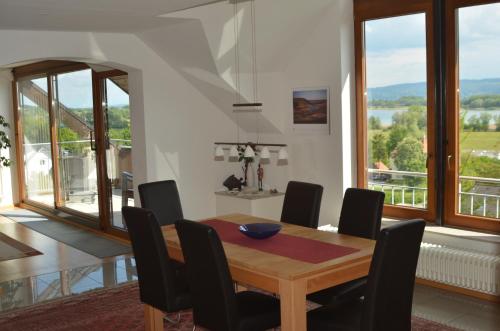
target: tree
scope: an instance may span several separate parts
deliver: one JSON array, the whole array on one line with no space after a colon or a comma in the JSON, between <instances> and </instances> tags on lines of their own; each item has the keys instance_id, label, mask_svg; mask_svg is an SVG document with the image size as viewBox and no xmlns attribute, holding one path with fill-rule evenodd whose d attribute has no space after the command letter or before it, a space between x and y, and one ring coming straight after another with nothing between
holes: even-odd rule
<instances>
[{"instance_id":1,"label":"tree","mask_svg":"<svg viewBox=\"0 0 500 331\"><path fill-rule=\"evenodd\" d=\"M464 127L466 130L475 131L481 131L481 122L479 118L475 115L472 115L468 120Z\"/></svg>"},{"instance_id":2,"label":"tree","mask_svg":"<svg viewBox=\"0 0 500 331\"><path fill-rule=\"evenodd\" d=\"M368 125L370 130L378 130L382 129L382 126L380 118L374 116L370 116L368 122L369 122Z\"/></svg>"},{"instance_id":3,"label":"tree","mask_svg":"<svg viewBox=\"0 0 500 331\"><path fill-rule=\"evenodd\" d=\"M426 156L424 152L422 143L418 140L412 137L404 138L397 146L393 154L394 163L398 170L404 171L417 172L426 172ZM424 179L412 176L406 177L409 185L414 186L418 185Z\"/></svg>"},{"instance_id":4,"label":"tree","mask_svg":"<svg viewBox=\"0 0 500 331\"><path fill-rule=\"evenodd\" d=\"M488 131L489 127L490 120L492 119L492 115L488 113L485 112L481 112L479 119L480 121L480 131Z\"/></svg>"},{"instance_id":5,"label":"tree","mask_svg":"<svg viewBox=\"0 0 500 331\"><path fill-rule=\"evenodd\" d=\"M378 162L382 162L387 165L388 163L387 140L386 135L382 133L378 133L373 136L371 143L371 157L372 163Z\"/></svg>"},{"instance_id":6,"label":"tree","mask_svg":"<svg viewBox=\"0 0 500 331\"><path fill-rule=\"evenodd\" d=\"M80 153L83 151L83 147L85 147L81 144L76 142L76 141L80 140L78 133L67 127L62 127L58 129L59 139L60 144L62 149L73 153Z\"/></svg>"},{"instance_id":7,"label":"tree","mask_svg":"<svg viewBox=\"0 0 500 331\"><path fill-rule=\"evenodd\" d=\"M498 133L500 130L500 115L497 115L495 118L495 125L496 127L495 129Z\"/></svg>"}]
</instances>

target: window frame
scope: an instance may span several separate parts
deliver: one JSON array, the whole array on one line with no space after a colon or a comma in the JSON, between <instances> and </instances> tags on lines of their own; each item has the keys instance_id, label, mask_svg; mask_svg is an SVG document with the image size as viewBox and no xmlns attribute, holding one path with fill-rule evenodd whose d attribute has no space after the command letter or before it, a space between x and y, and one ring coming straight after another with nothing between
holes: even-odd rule
<instances>
[{"instance_id":1,"label":"window frame","mask_svg":"<svg viewBox=\"0 0 500 331\"><path fill-rule=\"evenodd\" d=\"M433 18L434 10L432 0L424 0L403 2L396 0L354 0L354 22L356 97L357 153L357 187L366 188L368 183L366 168L368 162L367 143L367 99L365 95L366 74L365 40L364 21L415 14L424 13L426 21L426 55L427 77L427 114L428 150L427 168L428 202L426 210L416 208L384 205L383 216L399 218L422 218L433 223L436 216L435 163L436 158L435 141L435 73L434 38Z\"/></svg>"},{"instance_id":2,"label":"window frame","mask_svg":"<svg viewBox=\"0 0 500 331\"><path fill-rule=\"evenodd\" d=\"M109 194L107 188L106 157L105 152L96 153L96 167L98 179L99 195L99 216L93 216L61 205L61 191L58 164L57 128L52 103L53 87L52 80L55 75L88 69L92 69L87 64L76 62L49 60L26 65L14 68L12 72L14 79L12 83L12 93L15 133L16 161L17 178L19 186L18 195L19 206L34 210L44 214L48 214L58 218L62 217L69 220L91 228L97 228L109 234L126 239L128 235L126 231L112 226L108 208ZM52 172L54 195L54 204L50 206L30 199L27 195L25 176L22 120L19 111L19 99L18 82L31 77L38 77L47 79L48 89L48 109L50 122L51 147L53 168ZM104 130L101 105L102 101L102 80L108 77L129 74L117 69L101 72L92 71L93 109L95 124L97 151L105 151L105 139L102 138ZM60 211L71 216L60 215Z\"/></svg>"},{"instance_id":3,"label":"window frame","mask_svg":"<svg viewBox=\"0 0 500 331\"><path fill-rule=\"evenodd\" d=\"M458 212L458 177L459 161L456 155L460 155L459 146L459 107L460 103L457 91L459 87L459 74L458 23L458 9L475 6L500 3L498 0L446 0L445 6L446 28L446 86L447 93L446 98L446 115L449 120L447 122L447 138L446 155L451 157L452 162L446 165L444 213L446 223L452 226L490 231L496 233L500 233L500 220L485 217L460 214Z\"/></svg>"}]
</instances>

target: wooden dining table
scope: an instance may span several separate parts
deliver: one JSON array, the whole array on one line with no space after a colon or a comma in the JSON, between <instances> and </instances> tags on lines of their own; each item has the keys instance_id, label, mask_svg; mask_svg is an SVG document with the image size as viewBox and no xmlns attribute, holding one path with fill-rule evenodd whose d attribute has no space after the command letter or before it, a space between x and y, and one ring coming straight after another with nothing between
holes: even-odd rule
<instances>
[{"instance_id":1,"label":"wooden dining table","mask_svg":"<svg viewBox=\"0 0 500 331\"><path fill-rule=\"evenodd\" d=\"M312 263L228 242L222 241L233 280L239 284L264 290L279 295L281 310L281 331L306 331L306 296L311 293L362 277L367 276L375 245L375 241L362 238L313 229L290 224L282 223L281 234L304 238L353 249L352 253L318 263ZM174 226L164 226L162 229L165 241L170 257L179 261L184 261L178 237ZM146 330L163 330L163 313L149 306L145 306ZM240 214L232 214L213 218L218 220L238 224L272 222L276 221Z\"/></svg>"}]
</instances>

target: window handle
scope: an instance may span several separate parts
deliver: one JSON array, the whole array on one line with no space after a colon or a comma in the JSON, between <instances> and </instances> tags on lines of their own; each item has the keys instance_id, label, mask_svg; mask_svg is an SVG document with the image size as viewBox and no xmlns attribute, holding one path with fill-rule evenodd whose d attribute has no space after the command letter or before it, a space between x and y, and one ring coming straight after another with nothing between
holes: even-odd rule
<instances>
[{"instance_id":1,"label":"window handle","mask_svg":"<svg viewBox=\"0 0 500 331\"><path fill-rule=\"evenodd\" d=\"M96 146L94 140L94 132L92 129L90 132L90 147L92 151L96 151Z\"/></svg>"},{"instance_id":2,"label":"window handle","mask_svg":"<svg viewBox=\"0 0 500 331\"><path fill-rule=\"evenodd\" d=\"M447 156L447 159L448 169L451 169L451 160L453 156L450 154Z\"/></svg>"}]
</instances>

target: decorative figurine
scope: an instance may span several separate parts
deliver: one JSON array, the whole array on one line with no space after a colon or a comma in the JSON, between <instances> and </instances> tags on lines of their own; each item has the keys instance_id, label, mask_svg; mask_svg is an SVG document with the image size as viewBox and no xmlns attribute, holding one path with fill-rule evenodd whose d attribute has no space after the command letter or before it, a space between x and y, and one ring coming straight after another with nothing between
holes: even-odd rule
<instances>
[{"instance_id":1,"label":"decorative figurine","mask_svg":"<svg viewBox=\"0 0 500 331\"><path fill-rule=\"evenodd\" d=\"M258 165L257 175L258 177L258 189L259 191L263 191L263 185L262 181L264 176L264 170L260 163Z\"/></svg>"},{"instance_id":2,"label":"decorative figurine","mask_svg":"<svg viewBox=\"0 0 500 331\"><path fill-rule=\"evenodd\" d=\"M234 174L230 176L223 182L223 184L229 191L231 191L237 188L240 192L243 184L243 179L238 179Z\"/></svg>"}]
</instances>

